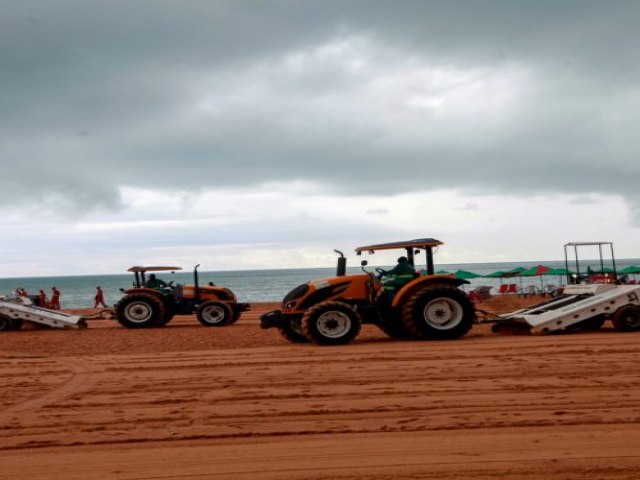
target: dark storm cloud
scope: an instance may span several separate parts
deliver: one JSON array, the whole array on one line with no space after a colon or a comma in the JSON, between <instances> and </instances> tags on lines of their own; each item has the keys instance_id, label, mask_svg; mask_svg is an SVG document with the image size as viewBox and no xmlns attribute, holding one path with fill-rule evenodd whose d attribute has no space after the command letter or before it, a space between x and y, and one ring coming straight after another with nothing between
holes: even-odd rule
<instances>
[{"instance_id":1,"label":"dark storm cloud","mask_svg":"<svg viewBox=\"0 0 640 480\"><path fill-rule=\"evenodd\" d=\"M635 131L640 111L640 94L637 89L640 5L636 2L564 1L515 2L511 1L360 1L340 2L300 1L244 2L230 1L0 1L0 163L0 197L5 204L25 200L48 201L67 209L119 208L118 186L184 190L236 187L301 179L318 182L341 193L392 193L439 188L458 188L481 192L588 192L621 193L634 202L640 149ZM458 102L451 113L449 101ZM405 103L415 97L417 106Z\"/></svg>"}]
</instances>

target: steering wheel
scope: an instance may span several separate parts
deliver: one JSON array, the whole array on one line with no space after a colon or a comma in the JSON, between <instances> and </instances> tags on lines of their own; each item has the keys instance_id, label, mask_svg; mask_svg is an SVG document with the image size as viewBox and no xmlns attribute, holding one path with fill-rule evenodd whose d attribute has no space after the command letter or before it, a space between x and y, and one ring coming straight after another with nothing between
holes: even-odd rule
<instances>
[{"instance_id":1,"label":"steering wheel","mask_svg":"<svg viewBox=\"0 0 640 480\"><path fill-rule=\"evenodd\" d=\"M381 268L377 267L376 266L375 271L379 274L379 278L383 276L385 276L389 275L389 272Z\"/></svg>"}]
</instances>

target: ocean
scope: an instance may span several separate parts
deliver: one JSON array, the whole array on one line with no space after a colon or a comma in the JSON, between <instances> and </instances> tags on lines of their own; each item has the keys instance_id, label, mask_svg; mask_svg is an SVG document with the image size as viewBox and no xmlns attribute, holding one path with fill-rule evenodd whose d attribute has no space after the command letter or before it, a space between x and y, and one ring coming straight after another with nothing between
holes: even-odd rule
<instances>
[{"instance_id":1,"label":"ocean","mask_svg":"<svg viewBox=\"0 0 640 480\"><path fill-rule=\"evenodd\" d=\"M209 282L229 288L233 291L241 302L281 301L285 294L298 285L308 281L335 276L335 267L327 268L282 269L241 271L200 272L200 284L204 285ZM129 288L133 281L133 274L115 274L113 275L101 275L13 278L0 278L0 295L10 295L19 287L25 288L29 294L37 294L42 288L49 298L53 285L61 291L61 308L82 308L93 307L96 286L102 287L107 305L114 305L121 296L120 288ZM484 275L497 271L504 271L519 267L531 267L541 264L554 268L565 268L565 261L541 261L534 262L477 263L461 264L435 264L436 271L443 270L451 272L458 270L465 270ZM517 283L521 287L532 285L551 284L560 285L566 283L564 277L552 276L541 277L517 277L503 280L507 283ZM180 271L173 273L159 273L158 277L176 283L193 284L193 272ZM497 293L501 280L497 278L473 278L465 289L468 290L483 285L494 287L492 293ZM616 265L618 270L630 265L640 265L640 259L616 259ZM586 271L587 266L599 270L599 260L581 260L581 271ZM360 267L348 267L347 273L361 273ZM374 266L365 267L372 271ZM611 266L606 261L604 266Z\"/></svg>"}]
</instances>

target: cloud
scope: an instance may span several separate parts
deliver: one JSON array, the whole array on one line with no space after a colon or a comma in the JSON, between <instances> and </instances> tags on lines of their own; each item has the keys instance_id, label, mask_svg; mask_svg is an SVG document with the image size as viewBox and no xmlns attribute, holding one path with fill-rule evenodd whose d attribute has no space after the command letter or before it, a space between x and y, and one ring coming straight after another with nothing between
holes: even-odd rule
<instances>
[{"instance_id":1,"label":"cloud","mask_svg":"<svg viewBox=\"0 0 640 480\"><path fill-rule=\"evenodd\" d=\"M288 1L191 1L179 6L168 0L96 3L77 0L4 2L0 25L0 113L0 197L7 227L13 211L33 217L63 219L76 235L110 231L110 241L171 245L204 243L197 229L218 229L221 234L206 241L231 245L259 237L266 243L282 238L311 243L314 234L327 241L338 232L372 232L387 222L405 218L396 198L459 191L460 215L494 196L538 201L539 197L594 198L600 207L607 197L621 198L627 224L640 225L640 201L637 194L640 146L636 132L640 106L638 87L640 36L635 25L640 9L638 2L618 1L612 5L590 0L551 2L409 0L398 2L352 0L348 2ZM485 223L501 225L499 212L493 211ZM359 214L342 219L339 214L357 205ZM210 209L201 207L206 200L217 202ZM156 241L140 233L156 231ZM444 194L436 203L455 200Z\"/></svg>"}]
</instances>

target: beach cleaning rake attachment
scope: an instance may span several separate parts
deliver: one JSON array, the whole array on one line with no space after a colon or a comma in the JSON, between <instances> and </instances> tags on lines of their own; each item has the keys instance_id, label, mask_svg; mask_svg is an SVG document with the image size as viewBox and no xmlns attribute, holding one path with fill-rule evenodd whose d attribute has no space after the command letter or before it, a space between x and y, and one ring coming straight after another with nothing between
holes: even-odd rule
<instances>
[{"instance_id":1,"label":"beach cleaning rake attachment","mask_svg":"<svg viewBox=\"0 0 640 480\"><path fill-rule=\"evenodd\" d=\"M495 320L494 331L502 331L510 326L520 326L530 329L531 333L547 333L566 330L574 327L592 330L598 329L606 320L610 319L617 330L626 331L640 331L640 285L590 284L580 284L578 285L566 285L563 296L536 305L501 316Z\"/></svg>"},{"instance_id":2,"label":"beach cleaning rake attachment","mask_svg":"<svg viewBox=\"0 0 640 480\"><path fill-rule=\"evenodd\" d=\"M0 297L0 331L18 330L23 326L24 322L31 322L35 324L42 325L52 328L58 328L67 329L72 328L79 329L88 327L86 322L82 316L68 314L60 311L43 308L35 306L28 297L14 297L10 298Z\"/></svg>"}]
</instances>

